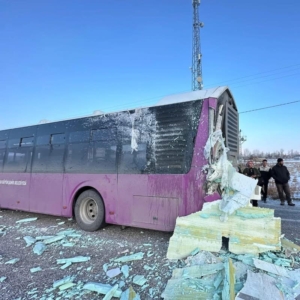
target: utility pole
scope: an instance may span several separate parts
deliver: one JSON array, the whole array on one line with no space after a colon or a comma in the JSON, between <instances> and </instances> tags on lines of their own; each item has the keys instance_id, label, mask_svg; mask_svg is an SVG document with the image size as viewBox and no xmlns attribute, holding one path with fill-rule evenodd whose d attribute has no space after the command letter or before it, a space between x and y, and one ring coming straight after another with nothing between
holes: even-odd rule
<instances>
[{"instance_id":1,"label":"utility pole","mask_svg":"<svg viewBox=\"0 0 300 300\"><path fill-rule=\"evenodd\" d=\"M242 145L246 140L247 142L247 136L242 135L242 130L240 130L239 133L239 158L241 158L243 156Z\"/></svg>"},{"instance_id":2,"label":"utility pole","mask_svg":"<svg viewBox=\"0 0 300 300\"><path fill-rule=\"evenodd\" d=\"M198 9L200 5L200 0L192 0L193 10L193 31L192 52L192 65L191 69L192 75L192 89L193 91L197 90L201 90L203 86L202 71L202 61L201 63L202 58L200 42L200 30L204 25L204 23L200 22L199 21L199 13Z\"/></svg>"}]
</instances>

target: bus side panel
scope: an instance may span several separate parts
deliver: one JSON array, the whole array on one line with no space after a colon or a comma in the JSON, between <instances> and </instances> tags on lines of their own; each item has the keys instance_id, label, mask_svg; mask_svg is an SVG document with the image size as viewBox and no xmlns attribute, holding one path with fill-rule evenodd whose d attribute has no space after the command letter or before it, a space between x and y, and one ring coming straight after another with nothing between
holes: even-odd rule
<instances>
[{"instance_id":1,"label":"bus side panel","mask_svg":"<svg viewBox=\"0 0 300 300\"><path fill-rule=\"evenodd\" d=\"M153 211L157 213L159 223L157 229L167 231L173 231L176 223L176 218L179 216L185 215L185 211L183 185L183 179L184 175L180 174L176 175L149 175L149 180L148 195L155 196L159 199L155 201L156 206L156 210ZM152 213L152 217L155 222L156 215Z\"/></svg>"},{"instance_id":2,"label":"bus side panel","mask_svg":"<svg viewBox=\"0 0 300 300\"><path fill-rule=\"evenodd\" d=\"M134 199L133 201L134 195L144 196L143 195L147 196L148 180L148 175L136 174L118 174L118 205L117 220L119 224L123 224L129 226L134 226L133 222L136 212L137 211L133 212ZM144 208L140 210L140 215L145 213L143 212L148 209Z\"/></svg>"},{"instance_id":3,"label":"bus side panel","mask_svg":"<svg viewBox=\"0 0 300 300\"><path fill-rule=\"evenodd\" d=\"M166 231L171 231L174 229L176 218L180 212L180 203L182 203L182 175L160 175L162 174L152 175L124 174L118 174L118 214L117 223L125 225Z\"/></svg>"},{"instance_id":4,"label":"bus side panel","mask_svg":"<svg viewBox=\"0 0 300 300\"><path fill-rule=\"evenodd\" d=\"M30 173L0 173L0 208L7 208L11 209L29 211L29 199L30 177Z\"/></svg>"},{"instance_id":5,"label":"bus side panel","mask_svg":"<svg viewBox=\"0 0 300 300\"><path fill-rule=\"evenodd\" d=\"M116 214L118 202L117 201L117 174L64 174L64 179L63 202L62 206L63 210L62 214L67 217L72 216L73 201L76 201L75 196L81 188L91 187L98 191L103 200L105 208L106 216L106 223L117 224L116 217L117 219L117 214Z\"/></svg>"},{"instance_id":6,"label":"bus side panel","mask_svg":"<svg viewBox=\"0 0 300 300\"><path fill-rule=\"evenodd\" d=\"M32 173L31 181L30 196L30 211L40 213L60 216L62 213L62 202L63 194L62 196L63 184L63 173L57 173L53 174L49 173Z\"/></svg>"}]
</instances>

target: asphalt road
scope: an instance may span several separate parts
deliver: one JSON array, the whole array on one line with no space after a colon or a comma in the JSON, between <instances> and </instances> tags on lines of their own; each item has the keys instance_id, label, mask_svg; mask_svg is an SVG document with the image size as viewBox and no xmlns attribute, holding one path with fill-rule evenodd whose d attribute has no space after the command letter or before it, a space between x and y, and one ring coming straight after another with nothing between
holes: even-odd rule
<instances>
[{"instance_id":1,"label":"asphalt road","mask_svg":"<svg viewBox=\"0 0 300 300\"><path fill-rule=\"evenodd\" d=\"M273 209L275 210L275 217L280 217L281 219L282 234L285 234L285 237L293 241L297 244L300 244L300 229L299 231L300 223L300 201L294 201L295 205L294 207L290 206L288 206L286 202L284 206L280 206L280 201L279 199L275 200L272 199L267 201L267 203L261 202L263 201L258 201L258 206Z\"/></svg>"}]
</instances>

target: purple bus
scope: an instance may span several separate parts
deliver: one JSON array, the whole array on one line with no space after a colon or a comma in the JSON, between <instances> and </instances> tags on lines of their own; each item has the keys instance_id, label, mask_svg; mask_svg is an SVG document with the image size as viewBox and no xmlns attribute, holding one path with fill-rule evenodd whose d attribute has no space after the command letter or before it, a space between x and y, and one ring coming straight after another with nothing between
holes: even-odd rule
<instances>
[{"instance_id":1,"label":"purple bus","mask_svg":"<svg viewBox=\"0 0 300 300\"><path fill-rule=\"evenodd\" d=\"M230 91L226 86L217 88L197 91L165 97L155 106L30 126L0 131L0 208L33 212L66 217L74 217L81 228L87 231L93 231L102 227L107 223L166 231L173 231L177 216L184 216L200 210L207 199L205 187L205 175L201 169L207 162L203 154L204 146L210 133L214 129L217 114L222 106L222 131L229 149L228 156L231 161L236 161L238 153L238 135L239 131L237 107Z\"/></svg>"}]
</instances>

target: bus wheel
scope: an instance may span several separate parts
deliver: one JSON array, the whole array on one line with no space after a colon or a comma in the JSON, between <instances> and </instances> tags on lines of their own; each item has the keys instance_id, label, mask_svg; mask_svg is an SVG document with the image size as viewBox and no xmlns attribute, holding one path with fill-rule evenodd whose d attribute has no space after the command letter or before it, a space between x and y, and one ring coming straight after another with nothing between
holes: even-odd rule
<instances>
[{"instance_id":1,"label":"bus wheel","mask_svg":"<svg viewBox=\"0 0 300 300\"><path fill-rule=\"evenodd\" d=\"M91 189L85 191L81 193L77 199L74 210L76 222L77 222L80 228L86 231L95 231L99 229L104 226L105 222L105 210L102 198L96 191Z\"/></svg>"}]
</instances>

